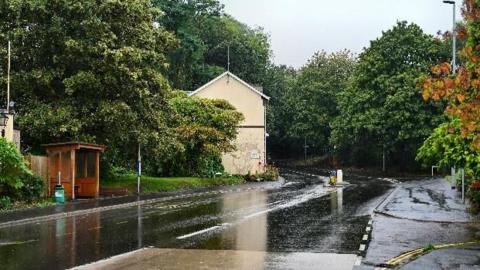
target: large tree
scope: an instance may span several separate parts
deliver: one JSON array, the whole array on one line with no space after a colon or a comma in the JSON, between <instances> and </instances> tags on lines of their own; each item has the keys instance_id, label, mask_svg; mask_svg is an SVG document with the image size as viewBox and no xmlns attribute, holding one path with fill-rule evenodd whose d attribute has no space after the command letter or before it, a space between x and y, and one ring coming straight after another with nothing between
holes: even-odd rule
<instances>
[{"instance_id":1,"label":"large tree","mask_svg":"<svg viewBox=\"0 0 480 270\"><path fill-rule=\"evenodd\" d=\"M306 139L307 143L310 147L310 151L314 151L318 154L325 154L328 150L330 133L331 131L330 124L338 114L337 94L346 88L346 84L353 71L355 64L355 57L347 50L329 54L323 51L315 53L308 63L299 70L293 88L290 92L289 102L291 103L293 120L289 128L289 135L301 141Z\"/></svg>"},{"instance_id":2,"label":"large tree","mask_svg":"<svg viewBox=\"0 0 480 270\"><path fill-rule=\"evenodd\" d=\"M270 48L268 37L261 28L252 28L236 20L223 12L223 6L216 0L175 1L167 0L153 0L154 5L162 10L164 15L158 18L158 23L175 34L179 41L180 46L169 54L171 66L169 77L174 88L185 90L192 90L202 85L227 70L228 48L230 46L230 70L246 81L253 84L261 84L263 80L269 62Z\"/></svg>"},{"instance_id":3,"label":"large tree","mask_svg":"<svg viewBox=\"0 0 480 270\"><path fill-rule=\"evenodd\" d=\"M477 150L480 149L480 76L480 2L473 0L465 0L463 4L463 14L466 21L465 25L460 25L456 31L461 39L466 41L461 53L463 65L458 67L456 75L451 75L452 67L447 62L433 67L429 78L424 78L423 85L423 96L425 100L445 100L448 104L445 111L447 115L453 119L459 119L461 135L465 138L470 137L473 145Z\"/></svg>"},{"instance_id":4,"label":"large tree","mask_svg":"<svg viewBox=\"0 0 480 270\"><path fill-rule=\"evenodd\" d=\"M391 161L402 167L412 164L416 150L422 142L441 121L442 106L429 103L424 103L419 99L420 95L417 78L428 72L431 65L446 60L448 56L448 52L440 40L424 33L419 26L405 22L398 22L393 28L383 33L381 37L371 42L369 47L360 54L358 63L347 88L339 94L338 98L340 114L333 123L333 133L331 142L344 153L353 153L353 155L344 155L343 158L352 158L359 165L372 165L380 160L382 156L392 156Z\"/></svg>"},{"instance_id":5,"label":"large tree","mask_svg":"<svg viewBox=\"0 0 480 270\"><path fill-rule=\"evenodd\" d=\"M0 2L0 44L6 45L8 40L13 41L12 80L13 98L17 103L17 111L25 145L38 150L43 143L71 140L84 140L108 145L106 157L117 163L134 159L125 158L130 154L134 154L138 143L142 143L151 155L159 158L173 152L171 148L179 147L177 142L169 139L169 130L166 125L169 121L168 106L166 98L170 88L165 75L168 66L165 53L176 45L174 36L163 29L154 25L155 19L160 15L159 10L154 9L149 0L105 1L87 0L83 1L65 0L38 1L34 0L13 0Z\"/></svg>"}]
</instances>

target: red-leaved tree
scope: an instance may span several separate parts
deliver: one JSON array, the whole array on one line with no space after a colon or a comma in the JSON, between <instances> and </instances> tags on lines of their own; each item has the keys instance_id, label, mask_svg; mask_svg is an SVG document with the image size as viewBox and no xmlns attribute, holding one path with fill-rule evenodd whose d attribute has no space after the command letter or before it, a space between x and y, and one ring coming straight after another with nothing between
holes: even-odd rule
<instances>
[{"instance_id":1,"label":"red-leaved tree","mask_svg":"<svg viewBox=\"0 0 480 270\"><path fill-rule=\"evenodd\" d=\"M456 30L456 35L461 39L466 39L465 46L459 53L459 56L464 59L465 64L457 68L455 75L451 75L452 68L450 64L444 63L435 66L431 68L432 76L423 80L423 98L427 100L431 99L436 101L441 100L447 100L447 106L445 112L450 117L461 119L461 133L463 137L467 137L473 136L473 144L476 149L480 149L480 0L464 0L462 10L463 17L465 18L466 24Z\"/></svg>"}]
</instances>

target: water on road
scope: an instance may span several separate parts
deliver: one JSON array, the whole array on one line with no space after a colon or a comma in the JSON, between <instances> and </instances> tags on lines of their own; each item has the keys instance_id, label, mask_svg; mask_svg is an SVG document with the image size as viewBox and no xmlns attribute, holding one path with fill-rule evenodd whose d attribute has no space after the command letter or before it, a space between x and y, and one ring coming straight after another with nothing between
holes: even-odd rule
<instances>
[{"instance_id":1,"label":"water on road","mask_svg":"<svg viewBox=\"0 0 480 270\"><path fill-rule=\"evenodd\" d=\"M333 190L324 188L321 177L296 174L282 171L287 183L281 188L267 190L257 189L241 192L211 192L191 198L177 198L161 202L64 218L33 224L28 224L0 229L0 259L2 269L62 269L89 263L116 255L150 246L165 249L227 250L269 252L337 253L356 254L371 212L391 187L391 183L376 179L360 177L345 177L351 185Z\"/></svg>"}]
</instances>

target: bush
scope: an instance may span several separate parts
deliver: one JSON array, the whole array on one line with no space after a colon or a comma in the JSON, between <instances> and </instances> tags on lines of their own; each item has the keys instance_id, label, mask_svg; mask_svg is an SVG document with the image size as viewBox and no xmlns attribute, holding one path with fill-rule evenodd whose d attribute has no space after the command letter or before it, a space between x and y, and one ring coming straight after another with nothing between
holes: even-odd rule
<instances>
[{"instance_id":1,"label":"bush","mask_svg":"<svg viewBox=\"0 0 480 270\"><path fill-rule=\"evenodd\" d=\"M245 180L248 181L275 181L277 180L279 176L279 172L277 168L271 165L267 165L266 168L265 172L260 174L256 173L257 174L250 174L250 172L246 175L244 177Z\"/></svg>"},{"instance_id":2,"label":"bush","mask_svg":"<svg viewBox=\"0 0 480 270\"><path fill-rule=\"evenodd\" d=\"M476 180L478 181L473 182L468 189L467 195L469 196L471 200L473 205L473 208L477 213L479 209L480 211L480 180Z\"/></svg>"},{"instance_id":3,"label":"bush","mask_svg":"<svg viewBox=\"0 0 480 270\"><path fill-rule=\"evenodd\" d=\"M23 185L19 192L19 199L26 200L24 201L30 201L38 199L42 197L45 185L45 184L44 180L40 177L36 175L32 174L26 174L20 179L22 179Z\"/></svg>"},{"instance_id":4,"label":"bush","mask_svg":"<svg viewBox=\"0 0 480 270\"><path fill-rule=\"evenodd\" d=\"M21 179L22 176L26 174L31 174L30 170L27 167L23 157L19 152L16 147L13 143L7 142L5 138L0 138L0 190L3 192L11 190L15 191L19 189L23 186Z\"/></svg>"},{"instance_id":5,"label":"bush","mask_svg":"<svg viewBox=\"0 0 480 270\"><path fill-rule=\"evenodd\" d=\"M196 169L200 171L200 176L205 177L211 178L216 177L214 176L218 173L224 174L224 168L221 162L221 158L216 156L210 156L212 157L208 157L202 158L202 162L203 164L200 168Z\"/></svg>"},{"instance_id":6,"label":"bush","mask_svg":"<svg viewBox=\"0 0 480 270\"><path fill-rule=\"evenodd\" d=\"M12 203L10 198L6 196L2 196L1 198L0 196L0 210L6 210L11 208L12 207Z\"/></svg>"},{"instance_id":7,"label":"bush","mask_svg":"<svg viewBox=\"0 0 480 270\"><path fill-rule=\"evenodd\" d=\"M38 198L42 196L44 185L43 179L35 175L29 170L23 157L19 152L14 144L6 141L4 138L0 138L0 199L1 197L0 207L4 207L11 206L12 200L23 200L30 201Z\"/></svg>"}]
</instances>

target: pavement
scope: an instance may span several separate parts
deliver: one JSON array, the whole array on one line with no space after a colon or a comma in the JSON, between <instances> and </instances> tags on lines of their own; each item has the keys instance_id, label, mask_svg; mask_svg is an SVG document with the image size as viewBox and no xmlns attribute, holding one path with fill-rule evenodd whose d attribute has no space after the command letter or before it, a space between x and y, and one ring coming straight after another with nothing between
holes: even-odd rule
<instances>
[{"instance_id":1,"label":"pavement","mask_svg":"<svg viewBox=\"0 0 480 270\"><path fill-rule=\"evenodd\" d=\"M239 270L272 269L281 269L285 270L292 269L314 270L318 269L341 270L351 270L357 258L357 255L345 254L305 253L294 252L290 253L273 252L251 251L227 250L206 250L172 249L146 248L90 264L74 268L77 270L96 269L111 270L128 270L141 269L145 270L158 269L168 270L205 269L234 269Z\"/></svg>"},{"instance_id":2,"label":"pavement","mask_svg":"<svg viewBox=\"0 0 480 270\"><path fill-rule=\"evenodd\" d=\"M460 246L435 250L417 258L409 258L397 266L401 269L478 269L479 262L478 245L461 246L463 242L480 241L480 224L477 216L470 214L467 205L463 203L457 191L451 189L450 185L443 179L429 179L400 183L390 196L377 208L373 219L372 234L365 257L359 269L382 269L389 260L409 251L433 245L448 244L456 244Z\"/></svg>"}]
</instances>

